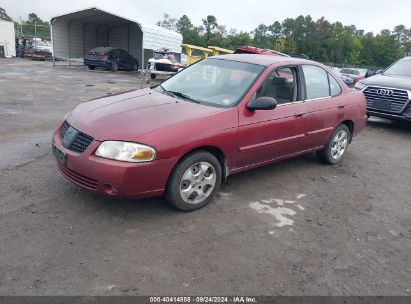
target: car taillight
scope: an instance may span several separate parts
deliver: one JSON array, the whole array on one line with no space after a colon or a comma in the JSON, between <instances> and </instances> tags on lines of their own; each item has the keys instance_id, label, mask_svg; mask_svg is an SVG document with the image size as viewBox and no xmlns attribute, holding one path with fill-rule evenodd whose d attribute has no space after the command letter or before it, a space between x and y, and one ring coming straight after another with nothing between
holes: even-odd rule
<instances>
[{"instance_id":1,"label":"car taillight","mask_svg":"<svg viewBox=\"0 0 411 304\"><path fill-rule=\"evenodd\" d=\"M109 56L106 54L101 54L97 56L100 58L103 59L108 59Z\"/></svg>"}]
</instances>

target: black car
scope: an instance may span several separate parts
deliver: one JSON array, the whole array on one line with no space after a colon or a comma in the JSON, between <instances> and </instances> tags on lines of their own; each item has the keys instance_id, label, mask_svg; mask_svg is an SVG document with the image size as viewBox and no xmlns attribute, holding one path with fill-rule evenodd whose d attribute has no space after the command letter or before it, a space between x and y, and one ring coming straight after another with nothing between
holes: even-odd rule
<instances>
[{"instance_id":1,"label":"black car","mask_svg":"<svg viewBox=\"0 0 411 304\"><path fill-rule=\"evenodd\" d=\"M139 67L139 63L134 57L124 50L116 48L110 47L99 47L87 52L84 60L84 64L91 70L93 70L97 67L101 68L110 69L111 71L124 70L137 71Z\"/></svg>"},{"instance_id":2,"label":"black car","mask_svg":"<svg viewBox=\"0 0 411 304\"><path fill-rule=\"evenodd\" d=\"M355 85L355 89L362 90L366 98L368 114L371 116L375 116L400 120L411 121L411 57L406 57L396 62L380 74L360 81Z\"/></svg>"}]
</instances>

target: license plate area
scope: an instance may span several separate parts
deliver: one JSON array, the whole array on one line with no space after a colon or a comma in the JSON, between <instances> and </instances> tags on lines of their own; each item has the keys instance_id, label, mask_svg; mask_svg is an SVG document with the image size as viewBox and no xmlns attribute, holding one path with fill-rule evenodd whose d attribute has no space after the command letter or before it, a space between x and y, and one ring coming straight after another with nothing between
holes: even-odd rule
<instances>
[{"instance_id":1,"label":"license plate area","mask_svg":"<svg viewBox=\"0 0 411 304\"><path fill-rule=\"evenodd\" d=\"M382 110L390 110L390 101L386 100L374 100L373 104L374 108Z\"/></svg>"},{"instance_id":2,"label":"license plate area","mask_svg":"<svg viewBox=\"0 0 411 304\"><path fill-rule=\"evenodd\" d=\"M65 166L66 166L67 162L67 158L66 154L54 145L52 145L52 152L55 157L59 163Z\"/></svg>"}]
</instances>

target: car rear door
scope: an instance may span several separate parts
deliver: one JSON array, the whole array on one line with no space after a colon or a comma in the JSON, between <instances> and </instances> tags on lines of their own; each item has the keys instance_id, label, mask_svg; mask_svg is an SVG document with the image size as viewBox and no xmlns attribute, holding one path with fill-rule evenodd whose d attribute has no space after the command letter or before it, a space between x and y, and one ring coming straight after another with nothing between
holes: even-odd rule
<instances>
[{"instance_id":1,"label":"car rear door","mask_svg":"<svg viewBox=\"0 0 411 304\"><path fill-rule=\"evenodd\" d=\"M252 98L264 96L276 98L278 104L276 108L272 110L263 110L251 111L247 109L248 99L240 105L239 112L238 147L237 146L238 155L236 163L238 168L243 168L257 164L267 162L297 154L305 149L302 145L305 132L306 116L305 104L301 97L301 77L297 66L284 66L279 68L275 68L265 77L256 91ZM291 96L287 93L291 84Z\"/></svg>"},{"instance_id":2,"label":"car rear door","mask_svg":"<svg viewBox=\"0 0 411 304\"><path fill-rule=\"evenodd\" d=\"M314 65L302 65L304 81L305 101L307 111L306 118L306 135L304 141L304 145L306 149L316 149L324 146L339 122L343 121L346 113L346 100L342 94L342 89L340 85L330 73L321 67Z\"/></svg>"}]
</instances>

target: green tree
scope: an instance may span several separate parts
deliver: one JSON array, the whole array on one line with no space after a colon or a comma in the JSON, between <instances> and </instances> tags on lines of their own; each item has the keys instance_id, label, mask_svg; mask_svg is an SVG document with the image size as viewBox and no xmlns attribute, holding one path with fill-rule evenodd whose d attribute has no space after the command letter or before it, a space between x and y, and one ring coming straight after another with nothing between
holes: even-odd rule
<instances>
[{"instance_id":1,"label":"green tree","mask_svg":"<svg viewBox=\"0 0 411 304\"><path fill-rule=\"evenodd\" d=\"M193 29L193 25L191 21L187 15L184 15L177 21L176 26L177 31L183 35L184 37L184 33L188 31Z\"/></svg>"},{"instance_id":2,"label":"green tree","mask_svg":"<svg viewBox=\"0 0 411 304\"><path fill-rule=\"evenodd\" d=\"M23 35L27 37L28 36L44 38L50 38L50 26L48 22L47 21L43 21L36 13L30 13L28 16L28 20L22 21Z\"/></svg>"},{"instance_id":3,"label":"green tree","mask_svg":"<svg viewBox=\"0 0 411 304\"><path fill-rule=\"evenodd\" d=\"M166 13L164 13L163 16L163 20L158 21L156 24L157 25L166 28L170 30L175 31L177 30L177 19L173 17Z\"/></svg>"},{"instance_id":4,"label":"green tree","mask_svg":"<svg viewBox=\"0 0 411 304\"><path fill-rule=\"evenodd\" d=\"M206 43L208 44L209 41L211 36L212 31L218 26L217 20L215 16L211 15L209 15L204 19L202 19L203 25L206 32Z\"/></svg>"},{"instance_id":5,"label":"green tree","mask_svg":"<svg viewBox=\"0 0 411 304\"><path fill-rule=\"evenodd\" d=\"M0 20L11 21L13 21L11 17L10 18L6 12L6 10L1 7L0 8Z\"/></svg>"}]
</instances>

